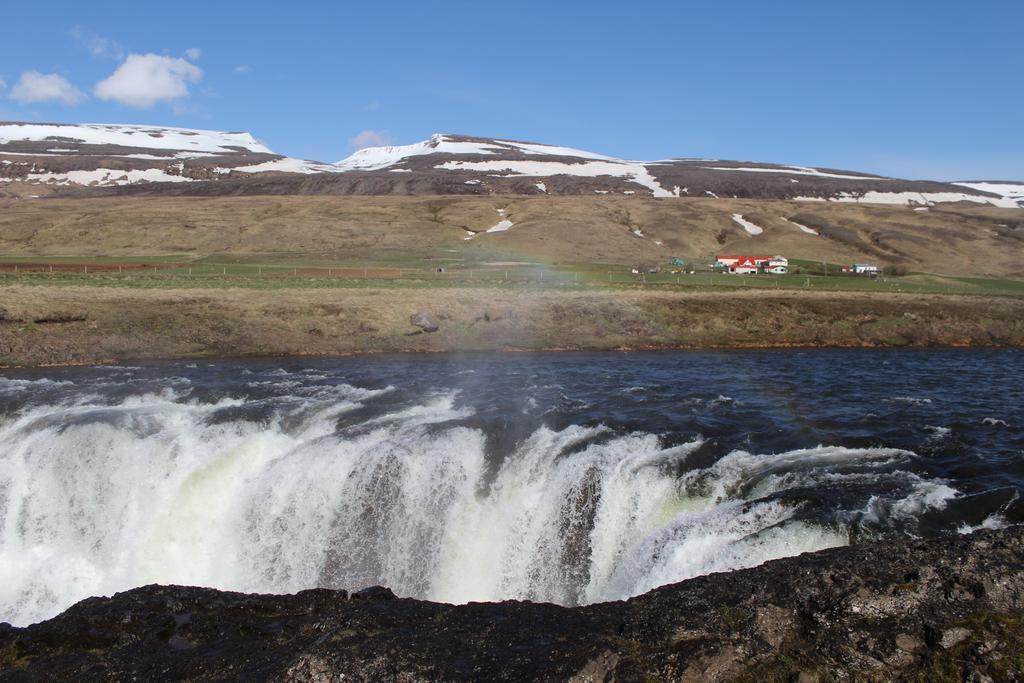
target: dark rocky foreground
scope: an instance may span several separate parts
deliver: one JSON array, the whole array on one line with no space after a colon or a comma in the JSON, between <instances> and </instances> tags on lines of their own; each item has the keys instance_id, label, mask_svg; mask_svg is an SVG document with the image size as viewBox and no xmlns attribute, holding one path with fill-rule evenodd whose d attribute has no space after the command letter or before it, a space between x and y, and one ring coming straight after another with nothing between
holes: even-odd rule
<instances>
[{"instance_id":1,"label":"dark rocky foreground","mask_svg":"<svg viewBox=\"0 0 1024 683\"><path fill-rule=\"evenodd\" d=\"M675 679L692 680L1023 680L1024 672L1024 527L935 540L865 544L777 561L749 570L703 577L658 589L629 601L573 609L523 602L455 606L395 598L387 589L375 588L350 595L343 591L312 590L289 596L248 595L197 588L150 586L103 598L88 598L55 619L22 629L0 626L0 678L7 680L353 680L548 679L597 680Z\"/></svg>"}]
</instances>

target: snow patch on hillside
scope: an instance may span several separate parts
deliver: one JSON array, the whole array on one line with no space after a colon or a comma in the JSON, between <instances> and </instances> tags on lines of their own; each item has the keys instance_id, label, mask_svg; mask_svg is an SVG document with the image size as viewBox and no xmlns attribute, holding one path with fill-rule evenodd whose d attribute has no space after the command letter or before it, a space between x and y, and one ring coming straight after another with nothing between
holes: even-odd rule
<instances>
[{"instance_id":1,"label":"snow patch on hillside","mask_svg":"<svg viewBox=\"0 0 1024 683\"><path fill-rule=\"evenodd\" d=\"M891 180L890 178L871 176L841 174L824 172L814 168L798 166L789 166L777 168L751 167L717 167L709 166L703 168L707 170L726 171L734 171L760 173L774 173L790 175L800 175L831 178L857 180L868 180L872 181Z\"/></svg>"},{"instance_id":2,"label":"snow patch on hillside","mask_svg":"<svg viewBox=\"0 0 1024 683\"><path fill-rule=\"evenodd\" d=\"M254 165L238 167L233 170L244 173L252 173L275 172L305 174L339 172L335 165L286 157Z\"/></svg>"},{"instance_id":3,"label":"snow patch on hillside","mask_svg":"<svg viewBox=\"0 0 1024 683\"><path fill-rule=\"evenodd\" d=\"M514 223L507 219L503 219L498 223L485 231L488 233L503 232L508 230L514 227Z\"/></svg>"},{"instance_id":4,"label":"snow patch on hillside","mask_svg":"<svg viewBox=\"0 0 1024 683\"><path fill-rule=\"evenodd\" d=\"M500 220L497 224L486 230L487 233L504 232L514 227L514 223L507 218L507 211L504 209L497 209L496 211L500 219Z\"/></svg>"},{"instance_id":5,"label":"snow patch on hillside","mask_svg":"<svg viewBox=\"0 0 1024 683\"><path fill-rule=\"evenodd\" d=\"M492 173L496 175L516 175L530 177L542 177L560 175L587 177L609 176L623 178L649 188L655 197L671 197L675 195L662 187L648 171L643 164L617 161L599 161L593 160L576 163L557 161L527 160L497 160L475 161L452 160L436 165L435 168L445 170L461 170Z\"/></svg>"},{"instance_id":6,"label":"snow patch on hillside","mask_svg":"<svg viewBox=\"0 0 1024 683\"><path fill-rule=\"evenodd\" d=\"M501 145L510 147L521 151L528 154L559 156L573 157L594 160L616 161L615 158L595 153L568 147L535 143L528 143L499 140L495 140Z\"/></svg>"},{"instance_id":7,"label":"snow patch on hillside","mask_svg":"<svg viewBox=\"0 0 1024 683\"><path fill-rule=\"evenodd\" d=\"M30 182L41 183L55 185L111 186L126 185L144 182L193 182L191 178L170 174L161 169L125 170L99 168L94 170L83 170L58 173L47 172L31 173L24 179ZM0 182L11 182L12 179L0 178Z\"/></svg>"},{"instance_id":8,"label":"snow patch on hillside","mask_svg":"<svg viewBox=\"0 0 1024 683\"><path fill-rule=\"evenodd\" d=\"M1017 206L1024 207L1024 183L1006 183L977 181L979 182L957 182L953 184L984 192L995 194L1000 196L1005 200L1009 202L1014 202Z\"/></svg>"},{"instance_id":9,"label":"snow patch on hillside","mask_svg":"<svg viewBox=\"0 0 1024 683\"><path fill-rule=\"evenodd\" d=\"M790 219L784 217L781 219L800 229L802 232L813 235L818 236L819 234L816 230L799 223Z\"/></svg>"},{"instance_id":10,"label":"snow patch on hillside","mask_svg":"<svg viewBox=\"0 0 1024 683\"><path fill-rule=\"evenodd\" d=\"M496 209L499 219L498 223L484 231L486 233L495 233L508 231L516 225L512 221L508 219L506 209ZM471 240L482 233L470 230L466 230L467 237L462 238L466 241Z\"/></svg>"},{"instance_id":11,"label":"snow patch on hillside","mask_svg":"<svg viewBox=\"0 0 1024 683\"><path fill-rule=\"evenodd\" d=\"M1002 197L990 197L972 194L951 192L890 192L871 191L863 193L853 193L847 192L828 199L813 197L796 197L793 201L829 201L842 202L929 206L939 203L968 202L991 205L996 207L1009 208L1020 208L1016 199Z\"/></svg>"},{"instance_id":12,"label":"snow patch on hillside","mask_svg":"<svg viewBox=\"0 0 1024 683\"><path fill-rule=\"evenodd\" d=\"M732 220L744 228L745 231L752 235L759 235L764 232L763 228L747 220L740 214L732 214Z\"/></svg>"},{"instance_id":13,"label":"snow patch on hillside","mask_svg":"<svg viewBox=\"0 0 1024 683\"><path fill-rule=\"evenodd\" d=\"M273 154L273 152L246 132L222 132L192 129L129 125L97 124L54 124L2 123L0 127L0 144L23 141L44 141L52 139L56 142L62 142L66 139L75 140L81 144L100 145L112 145L141 148L221 153L234 153L238 147L256 153Z\"/></svg>"}]
</instances>

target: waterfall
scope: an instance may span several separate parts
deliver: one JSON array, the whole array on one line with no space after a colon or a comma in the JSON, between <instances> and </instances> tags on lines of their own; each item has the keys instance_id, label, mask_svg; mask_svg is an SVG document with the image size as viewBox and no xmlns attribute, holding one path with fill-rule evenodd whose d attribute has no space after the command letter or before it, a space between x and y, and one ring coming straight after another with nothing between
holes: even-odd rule
<instances>
[{"instance_id":1,"label":"waterfall","mask_svg":"<svg viewBox=\"0 0 1024 683\"><path fill-rule=\"evenodd\" d=\"M498 460L489 452L487 430L471 423L474 408L459 404L456 390L439 390L382 411L369 409L393 388L371 390L342 384L302 391L282 396L199 398L172 383L158 391L105 398L84 388L68 389L64 399L26 405L0 418L0 618L22 625L55 615L78 600L150 583L199 585L240 591L285 593L313 587L356 589L381 583L399 595L450 602L526 599L571 605L626 598L667 583L710 572L752 566L771 559L845 544L859 512L841 501L826 507L806 500L805 490L864 482L888 495L869 499L871 514L896 516L942 505L956 491L899 469L917 456L897 449L821 447L778 454L729 453L710 463L693 461L704 443L701 439L670 445L658 434L617 430L601 425L539 426Z\"/></svg>"}]
</instances>

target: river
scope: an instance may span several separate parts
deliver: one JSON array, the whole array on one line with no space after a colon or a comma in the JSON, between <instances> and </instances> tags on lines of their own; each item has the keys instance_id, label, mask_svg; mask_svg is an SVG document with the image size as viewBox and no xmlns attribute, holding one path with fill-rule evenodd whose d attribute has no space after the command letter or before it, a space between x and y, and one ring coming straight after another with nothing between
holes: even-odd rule
<instances>
[{"instance_id":1,"label":"river","mask_svg":"<svg viewBox=\"0 0 1024 683\"><path fill-rule=\"evenodd\" d=\"M198 585L241 591L285 593L313 587L356 589L380 583L401 595L450 602L526 599L572 605L627 598L671 582L870 538L962 532L1024 521L1024 354L1019 350L787 350L771 351L384 356L337 359L226 360L5 372L0 375L0 619L22 625L53 616L81 599L155 582Z\"/></svg>"}]
</instances>

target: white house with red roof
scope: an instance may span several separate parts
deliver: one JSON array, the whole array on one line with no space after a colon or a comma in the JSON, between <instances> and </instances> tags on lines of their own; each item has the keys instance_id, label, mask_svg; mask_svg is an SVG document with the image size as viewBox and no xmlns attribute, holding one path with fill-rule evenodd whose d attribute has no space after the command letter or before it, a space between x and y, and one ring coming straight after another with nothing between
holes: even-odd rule
<instances>
[{"instance_id":1,"label":"white house with red roof","mask_svg":"<svg viewBox=\"0 0 1024 683\"><path fill-rule=\"evenodd\" d=\"M750 255L721 255L716 257L718 266L724 268L729 274L755 274L763 272L775 274L784 274L788 272L788 259L782 256Z\"/></svg>"}]
</instances>

